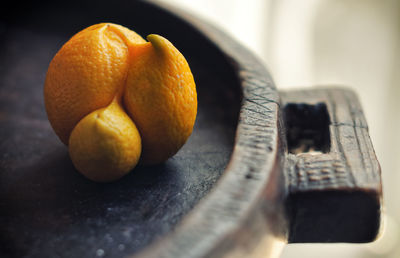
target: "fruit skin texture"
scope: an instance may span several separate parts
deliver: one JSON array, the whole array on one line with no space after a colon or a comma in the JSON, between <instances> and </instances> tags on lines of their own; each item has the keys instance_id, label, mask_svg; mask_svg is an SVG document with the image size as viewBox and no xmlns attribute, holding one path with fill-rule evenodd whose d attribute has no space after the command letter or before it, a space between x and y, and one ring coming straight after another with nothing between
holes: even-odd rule
<instances>
[{"instance_id":1,"label":"fruit skin texture","mask_svg":"<svg viewBox=\"0 0 400 258\"><path fill-rule=\"evenodd\" d=\"M138 46L131 52L131 58L132 62L128 71L124 100L125 107L135 122L141 132L143 147L143 153L141 161L145 164L157 164L167 159L176 153L185 142L190 135L195 121L197 109L197 98L196 89L193 77L188 64L182 54L168 41L162 37L157 35L149 35L147 38L149 43Z\"/></svg>"},{"instance_id":2,"label":"fruit skin texture","mask_svg":"<svg viewBox=\"0 0 400 258\"><path fill-rule=\"evenodd\" d=\"M195 85L189 66L181 53L166 39L157 35L148 35L149 43L131 30L116 24L103 23L88 27L75 35L61 48L50 63L45 82L44 91L45 105L49 120L54 130L64 144L69 145L69 153L76 168L89 179L100 182L106 182L118 179L133 169L139 161L144 164L155 164L165 161L179 150L191 134L197 113L197 97Z\"/></svg>"},{"instance_id":3,"label":"fruit skin texture","mask_svg":"<svg viewBox=\"0 0 400 258\"><path fill-rule=\"evenodd\" d=\"M73 36L58 52L50 63L46 77L44 89L44 96L46 109L49 120L56 133L64 144L68 144L69 135L76 124L86 115L97 109L105 107L110 104L119 89L124 86L129 64L129 56L127 44L133 45L147 42L134 32L116 24L98 24L87 28Z\"/></svg>"},{"instance_id":4,"label":"fruit skin texture","mask_svg":"<svg viewBox=\"0 0 400 258\"><path fill-rule=\"evenodd\" d=\"M74 128L69 139L69 145L70 155L76 168L80 171L84 171L86 177L94 181L101 182L107 182L123 176L136 166L141 154L141 139L138 131L135 125L130 118L124 111L116 98L108 107L97 110L84 117ZM113 171L113 173L108 172Z\"/></svg>"}]
</instances>

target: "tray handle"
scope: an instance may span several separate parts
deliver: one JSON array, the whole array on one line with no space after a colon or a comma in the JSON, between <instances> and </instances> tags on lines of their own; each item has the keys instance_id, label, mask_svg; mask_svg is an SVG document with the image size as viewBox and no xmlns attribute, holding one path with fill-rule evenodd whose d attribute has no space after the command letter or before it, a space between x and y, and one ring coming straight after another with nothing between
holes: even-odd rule
<instances>
[{"instance_id":1,"label":"tray handle","mask_svg":"<svg viewBox=\"0 0 400 258\"><path fill-rule=\"evenodd\" d=\"M352 91L344 88L313 88L306 90L281 91L281 110L284 121L284 136L286 144L286 153L284 169L286 184L285 208L289 223L288 243L339 242L348 242L359 243L373 241L379 233L382 195L380 168L369 137L367 124L357 97Z\"/></svg>"}]
</instances>

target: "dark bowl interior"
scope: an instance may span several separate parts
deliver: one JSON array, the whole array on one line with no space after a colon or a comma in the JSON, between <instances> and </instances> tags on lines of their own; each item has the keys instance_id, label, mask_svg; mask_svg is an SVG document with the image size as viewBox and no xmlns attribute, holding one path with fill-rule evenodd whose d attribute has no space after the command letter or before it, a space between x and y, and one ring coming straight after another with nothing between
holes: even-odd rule
<instances>
[{"instance_id":1,"label":"dark bowl interior","mask_svg":"<svg viewBox=\"0 0 400 258\"><path fill-rule=\"evenodd\" d=\"M231 65L216 47L189 25L159 8L149 4L130 1L95 2L73 1L60 5L50 2L25 3L19 2L0 18L0 247L0 257L63 257L124 256L136 252L171 230L213 186L225 169L232 151L241 98L241 93L235 72ZM52 130L47 120L43 100L43 84L49 62L57 51L73 34L86 27L99 22L111 22L123 25L134 30L143 36L153 33L165 36L182 52L189 62L197 85L199 106L196 124L192 135L184 147L173 157L164 163L156 166L138 167L127 176L116 182L108 184L97 184L86 179L75 170L68 155L67 147L62 144Z\"/></svg>"}]
</instances>

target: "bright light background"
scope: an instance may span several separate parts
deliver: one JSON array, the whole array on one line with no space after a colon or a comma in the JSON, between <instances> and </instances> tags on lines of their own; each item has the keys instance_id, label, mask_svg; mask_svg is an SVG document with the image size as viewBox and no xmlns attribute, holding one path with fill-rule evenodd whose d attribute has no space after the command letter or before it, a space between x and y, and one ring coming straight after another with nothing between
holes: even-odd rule
<instances>
[{"instance_id":1,"label":"bright light background","mask_svg":"<svg viewBox=\"0 0 400 258\"><path fill-rule=\"evenodd\" d=\"M399 237L400 208L398 204L400 200L400 153L398 149L400 145L400 85L400 0L309 0L305 1L289 0L162 0L187 10L217 25L250 49L265 62L272 74L278 88L305 87L320 85L344 85L353 88L358 94L370 127L370 134L383 171L386 225L383 236L380 240L371 244L307 244L289 245L283 250L282 258L321 258L334 258L338 257L355 258L400 257Z\"/></svg>"}]
</instances>

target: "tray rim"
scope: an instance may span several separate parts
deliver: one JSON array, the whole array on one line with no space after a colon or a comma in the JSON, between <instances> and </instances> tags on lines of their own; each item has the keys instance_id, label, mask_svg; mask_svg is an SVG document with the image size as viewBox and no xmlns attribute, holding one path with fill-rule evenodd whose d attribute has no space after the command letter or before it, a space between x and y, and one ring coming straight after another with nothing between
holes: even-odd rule
<instances>
[{"instance_id":1,"label":"tray rim","mask_svg":"<svg viewBox=\"0 0 400 258\"><path fill-rule=\"evenodd\" d=\"M166 234L159 240L152 243L133 257L217 257L226 256L243 257L251 254L264 256L281 248L286 241L286 222L282 211L284 177L280 172L283 162L282 155L277 154L284 152L278 129L280 123L279 116L279 94L268 71L259 59L247 49L215 26L210 24L188 12L166 3L155 0L150 0L149 4L166 12L189 25L200 34L209 40L231 63L239 80L243 96L232 155L226 169L209 193L199 201L191 211L183 217L172 232ZM232 191L232 187L243 190L241 191Z\"/></svg>"}]
</instances>

